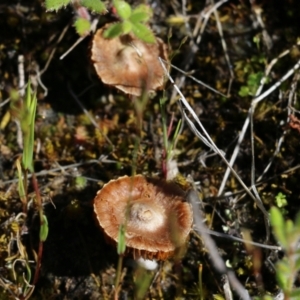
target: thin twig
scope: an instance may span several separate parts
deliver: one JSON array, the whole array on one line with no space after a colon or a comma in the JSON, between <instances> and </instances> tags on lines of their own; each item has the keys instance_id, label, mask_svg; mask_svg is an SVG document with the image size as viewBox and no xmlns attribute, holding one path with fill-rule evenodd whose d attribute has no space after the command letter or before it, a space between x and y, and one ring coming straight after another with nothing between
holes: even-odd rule
<instances>
[{"instance_id":1,"label":"thin twig","mask_svg":"<svg viewBox=\"0 0 300 300\"><path fill-rule=\"evenodd\" d=\"M264 86L273 67L279 60L281 58L285 56L290 53L291 49L283 51L278 57L277 57L270 62L267 66L265 70L265 73L260 82L260 85L256 92L255 97L252 102L253 105L255 99L258 100L262 97L262 99L266 97L271 92L268 92L273 86L266 92L259 97ZM250 122L251 107L250 106L248 113L248 114L241 131L236 145L229 161L229 164L232 168L239 153L240 147L243 141ZM219 190L218 195L221 195L223 192L230 173L230 169L228 166L224 174ZM300 41L296 44L300 46ZM272 91L276 89L275 87Z\"/></svg>"},{"instance_id":2,"label":"thin twig","mask_svg":"<svg viewBox=\"0 0 300 300\"><path fill-rule=\"evenodd\" d=\"M198 209L197 203L200 201L197 193L193 190L191 190L188 195L188 200L191 204L193 209L194 215L194 225L198 232L200 232L203 239L204 244L208 251L212 262L217 271L228 276L229 281L231 285L237 294L244 300L250 300L250 296L249 296L248 292L235 276L234 272L227 269L225 263L221 257L218 252L217 247L213 239L206 233L207 229L204 224L202 216Z\"/></svg>"},{"instance_id":3,"label":"thin twig","mask_svg":"<svg viewBox=\"0 0 300 300\"><path fill-rule=\"evenodd\" d=\"M215 8L213 11L216 21L217 26L221 41L222 46L224 53L225 59L227 63L229 72L230 74L230 79L228 84L227 95L229 95L231 90L231 86L235 76L233 70L229 55L228 53L227 46L226 42L224 38L222 26L220 21L218 12ZM211 2L214 6L214 1L212 0L211 1Z\"/></svg>"},{"instance_id":4,"label":"thin twig","mask_svg":"<svg viewBox=\"0 0 300 300\"><path fill-rule=\"evenodd\" d=\"M219 155L224 162L230 169L232 173L236 178L245 190L250 197L251 197L262 212L264 214L265 220L268 220L268 213L260 200L256 198L245 184L237 173L229 164L225 157L223 152L216 146L214 142L209 135L202 124L197 115L185 98L175 83L173 79L170 75L160 57L159 59L164 70L175 89L180 96L180 100L178 101L180 109L181 109L182 117L186 120L189 127L194 134L201 139L201 141L209 147L216 153ZM191 121L184 109L183 106L187 109L192 116L195 122ZM267 238L269 235L269 228L266 222L266 228ZM198 125L203 133L202 135L195 125L194 122Z\"/></svg>"}]
</instances>

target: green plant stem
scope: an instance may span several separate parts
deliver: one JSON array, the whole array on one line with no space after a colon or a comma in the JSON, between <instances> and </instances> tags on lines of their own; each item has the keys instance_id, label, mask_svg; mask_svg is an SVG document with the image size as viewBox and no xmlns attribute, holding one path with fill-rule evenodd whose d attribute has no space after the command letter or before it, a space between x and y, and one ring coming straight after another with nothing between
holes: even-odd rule
<instances>
[{"instance_id":1,"label":"green plant stem","mask_svg":"<svg viewBox=\"0 0 300 300\"><path fill-rule=\"evenodd\" d=\"M36 196L36 200L37 208L39 213L40 221L40 227L42 227L44 223L43 212L42 202L39 190L38 183L35 174L36 173L32 173L32 181ZM43 252L43 241L40 240L39 243L37 257L36 267L33 282L33 284L34 286L37 282L39 277L39 273L41 265L41 261Z\"/></svg>"},{"instance_id":2,"label":"green plant stem","mask_svg":"<svg viewBox=\"0 0 300 300\"><path fill-rule=\"evenodd\" d=\"M117 270L116 273L115 288L114 299L117 300L118 298L119 290L120 288L121 274L123 262L123 254L120 254L118 260Z\"/></svg>"},{"instance_id":3,"label":"green plant stem","mask_svg":"<svg viewBox=\"0 0 300 300\"><path fill-rule=\"evenodd\" d=\"M27 210L28 196L28 181L27 183L28 177L28 171L26 170L24 170L23 173L24 176L23 183L25 193L26 193L24 198L25 202L21 201L23 202L23 211L26 215L27 214Z\"/></svg>"}]
</instances>

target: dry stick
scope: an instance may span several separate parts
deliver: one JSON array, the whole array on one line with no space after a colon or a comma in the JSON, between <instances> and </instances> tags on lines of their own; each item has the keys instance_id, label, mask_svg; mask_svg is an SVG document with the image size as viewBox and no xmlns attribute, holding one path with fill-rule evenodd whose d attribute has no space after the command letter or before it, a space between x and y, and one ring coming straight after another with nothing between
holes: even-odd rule
<instances>
[{"instance_id":1,"label":"dry stick","mask_svg":"<svg viewBox=\"0 0 300 300\"><path fill-rule=\"evenodd\" d=\"M233 271L227 269L225 264L218 252L217 247L213 239L206 233L207 229L205 225L204 226L204 221L200 213L195 213L199 210L197 204L200 200L197 193L193 190L191 190L188 195L188 200L192 205L193 210L194 214L194 225L196 229L201 235L203 239L204 244L207 249L211 259L211 261L216 269L221 273L227 275L230 283L232 287L239 296L244 300L250 300L249 294L242 284L239 281L236 277Z\"/></svg>"},{"instance_id":2,"label":"dry stick","mask_svg":"<svg viewBox=\"0 0 300 300\"><path fill-rule=\"evenodd\" d=\"M64 54L60 56L60 60L63 60L73 49L85 39L88 35L84 35L86 36L81 37L67 50ZM90 32L94 32L96 29L97 25L99 21L99 19L94 19L92 23L90 28Z\"/></svg>"},{"instance_id":3,"label":"dry stick","mask_svg":"<svg viewBox=\"0 0 300 300\"><path fill-rule=\"evenodd\" d=\"M106 160L106 157L108 157L103 155L97 160L95 159L79 163L69 164L71 165L62 166L48 170L44 170L37 173L35 173L35 177L44 176L58 172L64 171L71 168L75 168L88 164L92 164L94 163L99 164L100 162L107 163L116 163L116 161L110 160ZM0 181L1 184L5 185L15 183L17 183L19 179L18 178L14 178L16 179L13 179L5 181ZM28 178L32 178L32 174L28 174ZM100 180L90 178L89 180L93 180L98 181ZM84 177L87 178L89 177Z\"/></svg>"},{"instance_id":4,"label":"dry stick","mask_svg":"<svg viewBox=\"0 0 300 300\"><path fill-rule=\"evenodd\" d=\"M35 67L36 77L37 81L44 91L44 96L45 98L48 94L48 90L46 86L43 83L41 79L41 77L45 71L47 71L48 68L53 58L55 53L56 53L58 44L59 44L65 35L67 31L70 26L70 24L68 24L63 30L57 40L55 44L55 46L52 50L44 67L40 72L39 68L37 64L36 69Z\"/></svg>"},{"instance_id":5,"label":"dry stick","mask_svg":"<svg viewBox=\"0 0 300 300\"><path fill-rule=\"evenodd\" d=\"M0 286L4 287L2 288L4 289L11 295L13 299L18 299L18 295L13 292L10 288L10 284L11 285L13 284L5 278L0 274Z\"/></svg>"},{"instance_id":6,"label":"dry stick","mask_svg":"<svg viewBox=\"0 0 300 300\"><path fill-rule=\"evenodd\" d=\"M282 134L277 143L276 148L268 164L263 171L256 181L256 183L260 182L265 174L267 173L271 166L274 160L277 156L277 155L280 151L282 145L284 141L286 133L287 133L287 129L285 129ZM296 73L294 77L293 82L291 86L291 90L289 92L288 104L287 109L287 115L286 124L288 124L290 118L292 101L294 96L296 97L296 94L297 84L300 78L300 73Z\"/></svg>"},{"instance_id":7,"label":"dry stick","mask_svg":"<svg viewBox=\"0 0 300 300\"><path fill-rule=\"evenodd\" d=\"M193 35L194 36L196 36L198 33L199 31L199 34L196 41L197 44L200 44L203 34L204 31L211 14L216 10L223 4L227 2L229 0L222 0L216 3L217 4L212 5L205 9L205 13L201 12L197 22L195 28ZM204 20L204 22L202 24L200 29L199 29L201 22L201 18L200 18L201 16Z\"/></svg>"},{"instance_id":8,"label":"dry stick","mask_svg":"<svg viewBox=\"0 0 300 300\"><path fill-rule=\"evenodd\" d=\"M230 159L229 164L232 168L234 164L240 149L241 144L244 139L246 132L250 122L250 115L251 107L248 112L248 116L245 120L243 127L239 135L239 137L235 148ZM261 80L260 86L259 87L256 93L257 98L253 99L253 101L258 99L259 101L260 99L261 98L257 96L260 95L260 94L267 79L267 78L271 71L273 67L278 61L281 58L290 53L290 50L285 50L287 51L282 52L278 57L272 60L270 64L266 68L264 77ZM223 192L230 173L230 167L227 167L221 184L219 189L218 196L220 196ZM277 88L280 84L274 88L273 89L274 85L263 94L263 98L270 94L271 92ZM296 44L300 46L300 41ZM283 82L281 78L280 83Z\"/></svg>"},{"instance_id":9,"label":"dry stick","mask_svg":"<svg viewBox=\"0 0 300 300\"><path fill-rule=\"evenodd\" d=\"M18 58L18 82L19 94L23 102L23 98L25 95L25 81L24 62L24 57L23 55L19 55ZM14 118L14 121L17 127L17 142L20 149L23 149L23 137L20 120L18 118Z\"/></svg>"},{"instance_id":10,"label":"dry stick","mask_svg":"<svg viewBox=\"0 0 300 300\"><path fill-rule=\"evenodd\" d=\"M167 70L160 57L159 59L163 68L169 79L176 90L181 97L178 103L181 110L182 116L187 122L191 130L196 136L200 138L203 143L209 147L216 153L220 156L225 163L230 169L233 174L245 190L250 197L252 198L263 213L266 219L268 220L268 213L265 209L261 202L254 196L236 172L229 164L225 157L223 152L217 147L203 126L197 115L185 98L177 86ZM185 106L201 129L204 135L199 132L193 122L190 120L182 106L182 104ZM269 228L266 223L267 237L269 234Z\"/></svg>"},{"instance_id":11,"label":"dry stick","mask_svg":"<svg viewBox=\"0 0 300 300\"><path fill-rule=\"evenodd\" d=\"M258 202L263 206L263 203L261 199L255 184L255 152L254 137L253 122L254 108L255 107L251 106L253 109L250 114L250 127L251 135L250 133L251 145L251 153L252 157L251 170L251 188ZM270 228L270 222L268 214L264 214L264 218L266 230L266 242L269 241L270 235L270 231L269 226Z\"/></svg>"},{"instance_id":12,"label":"dry stick","mask_svg":"<svg viewBox=\"0 0 300 300\"><path fill-rule=\"evenodd\" d=\"M254 242L251 240L247 240L233 236L227 234L214 231L209 229L205 229L205 232L211 235L217 236L217 237L229 239L234 241L238 242L255 246L260 248L272 250L277 251L281 251L282 249L282 247L263 244L262 243Z\"/></svg>"},{"instance_id":13,"label":"dry stick","mask_svg":"<svg viewBox=\"0 0 300 300\"><path fill-rule=\"evenodd\" d=\"M55 44L55 46L52 50L46 63L44 67L38 74L39 76L43 75L43 74L48 68L52 60L57 49L58 44L60 43L70 26L70 23L65 26L65 27L62 31Z\"/></svg>"},{"instance_id":14,"label":"dry stick","mask_svg":"<svg viewBox=\"0 0 300 300\"><path fill-rule=\"evenodd\" d=\"M256 4L256 1L252 0L250 0L251 5L256 17L257 21L259 24L262 30L263 40L268 50L269 50L272 48L273 44L272 40L266 29L263 21L261 16L262 10L262 8Z\"/></svg>"},{"instance_id":15,"label":"dry stick","mask_svg":"<svg viewBox=\"0 0 300 300\"><path fill-rule=\"evenodd\" d=\"M38 185L38 182L34 173L32 175L32 183L35 191L37 204L37 208L39 213L40 224L40 228L43 226L45 221L44 222L43 210L42 201ZM32 284L35 286L38 280L39 276L40 269L41 267L41 263L43 251L43 246L44 242L40 239L39 240L38 251L37 256L36 267L34 276Z\"/></svg>"},{"instance_id":16,"label":"dry stick","mask_svg":"<svg viewBox=\"0 0 300 300\"><path fill-rule=\"evenodd\" d=\"M201 41L201 38L208 21L211 14L214 11L220 6L224 3L228 1L229 0L223 0L214 5L204 14L201 11L200 16L201 17L203 16L204 21L201 28L200 34L197 39L195 44L193 39L196 35L197 30L194 29L193 33L190 33L189 35L191 39L191 48L189 53L187 53L187 58L185 62L184 61L185 70L187 70L191 64L194 59L194 57L199 47L198 47ZM176 78L175 83L176 81L176 84L180 89L182 85L183 85L185 80L185 76L181 76L180 78ZM175 89L171 96L171 102L175 97L176 93ZM185 9L183 7L183 15L185 16L184 20L187 20L185 13ZM186 24L186 28L189 29L189 25ZM190 76L193 80L194 78ZM197 19L201 20L201 18ZM206 86L207 88L207 85L203 85Z\"/></svg>"},{"instance_id":17,"label":"dry stick","mask_svg":"<svg viewBox=\"0 0 300 300\"><path fill-rule=\"evenodd\" d=\"M222 26L220 21L218 11L215 9L213 12L216 19L216 22L219 33L220 36L223 49L225 58L227 63L230 75L230 79L228 84L227 95L229 95L231 90L232 83L234 79L234 74L230 60L227 48L227 45L224 38ZM211 3L214 4L214 2L215 1L211 0Z\"/></svg>"},{"instance_id":18,"label":"dry stick","mask_svg":"<svg viewBox=\"0 0 300 300\"><path fill-rule=\"evenodd\" d=\"M257 199L262 203L258 192L256 187L255 180L255 155L254 136L253 123L254 125L253 117L256 106L258 102L258 101L253 100L249 113L250 117L250 128L251 136L250 134L251 144L252 161L251 168L251 188L253 191ZM264 170L263 175L268 170L275 157L275 153L274 152L273 158L269 164L268 163L267 169ZM298 64L298 69L300 65L300 59L297 64L294 67L295 71ZM269 225L269 219L265 219L265 222L268 222ZM280 151L280 147L277 147L278 152L277 153ZM293 73L288 72L291 76ZM268 237L267 235L267 239L268 241ZM280 140L283 141L283 139Z\"/></svg>"},{"instance_id":19,"label":"dry stick","mask_svg":"<svg viewBox=\"0 0 300 300\"><path fill-rule=\"evenodd\" d=\"M164 63L169 65L170 66L174 69L178 70L180 72L186 76L184 77L188 77L195 81L197 83L198 83L208 89L219 95L227 98L228 97L224 94L213 88L206 84L202 81L196 78L185 71L177 67L169 62L165 60L161 59Z\"/></svg>"}]
</instances>

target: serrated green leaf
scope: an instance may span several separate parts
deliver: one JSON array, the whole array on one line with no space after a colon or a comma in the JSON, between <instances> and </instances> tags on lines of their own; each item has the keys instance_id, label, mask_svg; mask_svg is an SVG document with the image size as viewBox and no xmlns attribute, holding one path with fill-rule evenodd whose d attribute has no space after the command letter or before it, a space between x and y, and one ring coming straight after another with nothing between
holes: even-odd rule
<instances>
[{"instance_id":1,"label":"serrated green leaf","mask_svg":"<svg viewBox=\"0 0 300 300\"><path fill-rule=\"evenodd\" d=\"M277 207L272 207L270 211L270 220L274 233L275 236L278 241L282 246L282 247L286 249L288 246L285 228L285 223L282 215L280 211Z\"/></svg>"},{"instance_id":2,"label":"serrated green leaf","mask_svg":"<svg viewBox=\"0 0 300 300\"><path fill-rule=\"evenodd\" d=\"M81 0L81 5L89 9L90 10L94 11L98 13L103 13L106 9L105 5L102 1L98 0Z\"/></svg>"},{"instance_id":3,"label":"serrated green leaf","mask_svg":"<svg viewBox=\"0 0 300 300\"><path fill-rule=\"evenodd\" d=\"M132 11L130 6L127 2L119 0L114 0L113 3L119 16L124 20L128 19L131 15Z\"/></svg>"},{"instance_id":4,"label":"serrated green leaf","mask_svg":"<svg viewBox=\"0 0 300 300\"><path fill-rule=\"evenodd\" d=\"M57 10L64 6L68 5L71 1L72 0L46 0L45 3L46 9L50 11L53 10Z\"/></svg>"},{"instance_id":5,"label":"serrated green leaf","mask_svg":"<svg viewBox=\"0 0 300 300\"><path fill-rule=\"evenodd\" d=\"M90 21L84 18L79 18L81 17L77 18L74 25L75 25L76 32L81 36L85 36L85 35L89 34L91 26L91 25Z\"/></svg>"},{"instance_id":6,"label":"serrated green leaf","mask_svg":"<svg viewBox=\"0 0 300 300\"><path fill-rule=\"evenodd\" d=\"M141 22L144 23L149 21L153 14L152 8L151 10L150 6L149 6L142 4L138 6L132 11L132 13L130 19L133 23Z\"/></svg>"},{"instance_id":7,"label":"serrated green leaf","mask_svg":"<svg viewBox=\"0 0 300 300\"><path fill-rule=\"evenodd\" d=\"M135 35L140 39L148 43L155 43L155 37L153 33L146 25L139 23L133 23L132 26L133 24L132 30Z\"/></svg>"},{"instance_id":8,"label":"serrated green leaf","mask_svg":"<svg viewBox=\"0 0 300 300\"><path fill-rule=\"evenodd\" d=\"M118 242L117 251L119 255L124 254L125 250L126 250L125 235L125 227L123 224L119 227L118 238Z\"/></svg>"},{"instance_id":9,"label":"serrated green leaf","mask_svg":"<svg viewBox=\"0 0 300 300\"><path fill-rule=\"evenodd\" d=\"M118 36L122 34L123 32L123 24L121 23L116 23L114 24L113 24L106 29L103 34L104 38L113 38Z\"/></svg>"},{"instance_id":10,"label":"serrated green leaf","mask_svg":"<svg viewBox=\"0 0 300 300\"><path fill-rule=\"evenodd\" d=\"M150 19L153 15L153 12L150 6L149 5L141 4L139 5L133 10L132 14L139 13L146 13ZM148 21L147 19L146 21Z\"/></svg>"},{"instance_id":11,"label":"serrated green leaf","mask_svg":"<svg viewBox=\"0 0 300 300\"><path fill-rule=\"evenodd\" d=\"M150 18L150 17L147 13L143 12L133 12L129 19L134 23L141 22L147 22Z\"/></svg>"},{"instance_id":12,"label":"serrated green leaf","mask_svg":"<svg viewBox=\"0 0 300 300\"><path fill-rule=\"evenodd\" d=\"M131 32L132 28L132 23L128 21L124 21L123 23L122 21L122 33L125 34L129 34L127 33Z\"/></svg>"},{"instance_id":13,"label":"serrated green leaf","mask_svg":"<svg viewBox=\"0 0 300 300\"><path fill-rule=\"evenodd\" d=\"M276 264L276 274L278 285L279 285L281 289L286 290L288 283L289 277L287 274L286 270L289 270L289 266L284 263L281 261Z\"/></svg>"},{"instance_id":14,"label":"serrated green leaf","mask_svg":"<svg viewBox=\"0 0 300 300\"><path fill-rule=\"evenodd\" d=\"M39 237L42 242L46 241L48 234L49 230L47 218L44 214L43 217L43 223L40 228L40 232Z\"/></svg>"}]
</instances>

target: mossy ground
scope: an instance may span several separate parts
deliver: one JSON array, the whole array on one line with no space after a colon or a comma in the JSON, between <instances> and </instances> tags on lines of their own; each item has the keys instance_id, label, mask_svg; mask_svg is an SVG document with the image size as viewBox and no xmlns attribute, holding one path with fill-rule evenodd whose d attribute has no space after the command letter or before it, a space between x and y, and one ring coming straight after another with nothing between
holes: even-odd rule
<instances>
[{"instance_id":1,"label":"mossy ground","mask_svg":"<svg viewBox=\"0 0 300 300\"><path fill-rule=\"evenodd\" d=\"M148 101L142 114L138 114L133 99L101 83L96 75L90 60L90 35L62 60L58 59L78 38L73 27L74 13L70 7L55 13L46 12L41 0L29 1L3 1L0 5L0 227L0 278L15 294L21 285L24 266L20 261L14 265L18 279L14 279L12 272L13 256L18 252L16 244L18 233L30 259L34 260L32 249L36 249L39 229L36 211L30 206L26 219L17 223L15 217L23 211L17 190L16 158L22 153L18 139L18 129L9 103L3 103L18 86L18 55L24 55L24 76L41 80L48 94L36 80L38 103L35 142L35 168L43 201L43 207L49 223L49 235L45 243L39 281L31 299L109 299L113 296L118 256L114 247L107 244L93 216L92 201L98 189L110 179L131 174L134 166L135 171L149 176L162 176L163 128L159 100L162 96L166 97L167 123L173 118L176 125L181 117L175 97L171 99L173 88L168 82L164 90ZM265 89L271 86L295 65L300 56L296 43L300 33L299 21L300 9L296 0L284 1L273 0L251 7L247 1L228 1L218 9L234 77L228 98L222 97L185 76L181 90L220 149L224 150L229 160L253 97L250 93L259 86L259 72L264 72L266 66L283 51L291 49L290 53L279 60L271 72ZM285 130L284 141L269 170L257 187L266 209L276 204L275 198L281 191L286 197L288 205L284 208L286 215L292 218L299 209L299 131L290 129L286 122L289 93L299 78L292 76L258 105L254 117L256 176L260 175L272 157L279 139ZM233 206L231 202L244 192L234 177L229 179L225 189L233 195L216 197L226 167L217 155L212 155L208 148L185 126L179 137L174 158L183 177L193 179L203 199L206 216L212 229L221 232L227 225L229 234L240 236L242 227L250 230L253 240L263 243L265 239L263 215L249 196L243 197ZM192 33L205 7L205 1L188 1L187 19L181 17L181 1L148 1L154 7L153 30L167 42L175 55L171 62L222 93L227 93L230 73L224 54L214 14L210 17L197 50L189 38L180 48L181 41ZM155 272L140 270L131 258L125 258L119 295L120 299L138 298L141 288L140 277L151 283L146 290L146 299L213 299L213 295L223 295L221 275L216 272L199 236L192 232L185 256L179 261L170 260L161 264ZM215 238L221 257L230 263L242 284L249 290L251 297L278 291L273 267L269 262L276 262L278 253L267 250L260 251L261 267L258 274L254 274L252 256L242 244L226 239ZM234 167L246 184L250 185L251 160L250 135L246 134ZM259 25L255 13L257 7L262 7L262 17L266 32ZM97 128L75 100L74 94L97 123ZM299 87L294 94L293 108L299 109ZM202 265L203 298L200 298L199 271ZM37 73L44 69L53 49L57 50L41 77ZM1 286L0 299L9 299L9 292ZM272 48L268 48L265 33L272 39ZM242 87L250 95L242 97L238 94ZM180 72L172 70L172 78L181 78ZM34 190L29 185L29 198L34 199ZM176 15L178 22L172 22L169 18ZM57 42L64 29L65 33L61 41ZM194 42L200 36L196 32ZM251 80L249 74L257 74Z\"/></svg>"}]
</instances>

